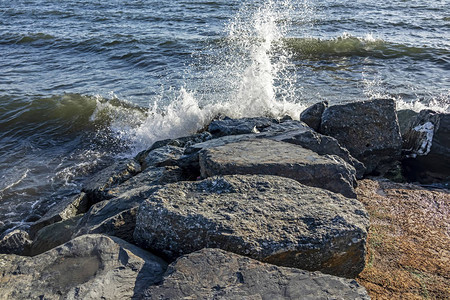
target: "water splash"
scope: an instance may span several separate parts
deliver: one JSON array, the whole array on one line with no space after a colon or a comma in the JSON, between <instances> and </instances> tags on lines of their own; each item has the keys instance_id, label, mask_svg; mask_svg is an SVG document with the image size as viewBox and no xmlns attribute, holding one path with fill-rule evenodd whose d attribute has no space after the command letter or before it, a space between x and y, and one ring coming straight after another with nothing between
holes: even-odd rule
<instances>
[{"instance_id":1,"label":"water splash","mask_svg":"<svg viewBox=\"0 0 450 300\"><path fill-rule=\"evenodd\" d=\"M246 3L225 27L225 36L220 43L206 47L203 52L193 56L204 57L215 61L206 65L215 66L213 70L205 70L201 61L194 63L186 77L185 86L175 93L171 89L166 93L174 95L168 99L164 91L150 107L145 121L135 129L126 131L132 136L138 150L148 147L153 141L191 134L203 128L217 115L225 115L233 118L267 116L278 118L288 115L297 120L301 111L305 108L300 102L301 91L295 79L295 69L291 62L291 54L284 45L283 40L287 32L290 15L295 9L290 1L264 1L250 4ZM201 68L200 72L196 73L194 68Z\"/></svg>"},{"instance_id":2,"label":"water splash","mask_svg":"<svg viewBox=\"0 0 450 300\"><path fill-rule=\"evenodd\" d=\"M233 117L251 117L265 115L275 117L280 117L287 114L294 118L298 118L301 107L296 95L300 94L293 72L294 67L291 62L291 54L284 45L283 39L287 34L291 11L295 10L289 1L274 2L269 1L249 14L247 9L242 9L227 27L231 48L229 58L237 85L235 90L231 92L229 104L232 108Z\"/></svg>"},{"instance_id":3,"label":"water splash","mask_svg":"<svg viewBox=\"0 0 450 300\"><path fill-rule=\"evenodd\" d=\"M419 97L411 101L406 101L401 98L397 100L397 109L409 109L418 112L422 110L429 109L437 112L444 113L450 113L450 92L444 93L437 95L430 95L430 97L426 102L423 98Z\"/></svg>"},{"instance_id":4,"label":"water splash","mask_svg":"<svg viewBox=\"0 0 450 300\"><path fill-rule=\"evenodd\" d=\"M156 101L150 108L146 120L138 127L132 131L136 145L138 151L149 146L152 143L158 140L182 136L198 131L204 126L206 122L212 118L212 110L208 107L204 108L200 108L198 102L193 95L182 87L177 97L166 107L160 108Z\"/></svg>"},{"instance_id":5,"label":"water splash","mask_svg":"<svg viewBox=\"0 0 450 300\"><path fill-rule=\"evenodd\" d=\"M0 188L0 202L2 199L3 195L5 191L12 188L20 183L27 177L30 170L28 169L26 169L24 173L21 176L20 174L20 178L12 177L13 178L12 180L13 182L8 183L8 181L5 175L1 177L4 184L7 186Z\"/></svg>"}]
</instances>

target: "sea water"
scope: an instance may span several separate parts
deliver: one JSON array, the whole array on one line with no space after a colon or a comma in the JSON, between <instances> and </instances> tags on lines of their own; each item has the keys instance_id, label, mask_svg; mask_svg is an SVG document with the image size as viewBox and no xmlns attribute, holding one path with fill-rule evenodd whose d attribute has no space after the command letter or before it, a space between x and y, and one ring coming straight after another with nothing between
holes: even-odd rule
<instances>
[{"instance_id":1,"label":"sea water","mask_svg":"<svg viewBox=\"0 0 450 300\"><path fill-rule=\"evenodd\" d=\"M131 157L157 140L189 135L203 128L210 120L219 115L234 117L270 116L277 119L289 114L295 120L306 106L322 100L335 104L387 96L396 100L398 109L409 108L416 110L427 108L449 113L450 77L450 4L448 0L414 1L324 1L304 0L294 1L222 0L216 1L184 0L162 1L146 0L114 1L70 0L0 1L0 232L26 226L39 218L51 207L64 198L79 193L84 181L93 173L120 158Z\"/></svg>"}]
</instances>

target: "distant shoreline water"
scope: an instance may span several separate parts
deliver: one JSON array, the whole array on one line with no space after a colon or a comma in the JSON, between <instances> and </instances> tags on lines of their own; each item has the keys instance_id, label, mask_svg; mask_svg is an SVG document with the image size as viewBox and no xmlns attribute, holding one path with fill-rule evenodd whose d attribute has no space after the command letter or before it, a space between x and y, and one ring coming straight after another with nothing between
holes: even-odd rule
<instances>
[{"instance_id":1,"label":"distant shoreline water","mask_svg":"<svg viewBox=\"0 0 450 300\"><path fill-rule=\"evenodd\" d=\"M159 139L187 135L201 128L218 114L234 117L266 116L281 117L287 114L295 119L307 105L327 99L331 104L383 97L396 98L397 108L428 109L450 112L450 11L445 1L383 1L375 3L371 1L209 1L130 1L125 4L118 1L97 2L78 0L60 2L46 1L0 2L0 142L0 232L27 225L63 198L77 193L88 176L119 156L130 156Z\"/></svg>"}]
</instances>

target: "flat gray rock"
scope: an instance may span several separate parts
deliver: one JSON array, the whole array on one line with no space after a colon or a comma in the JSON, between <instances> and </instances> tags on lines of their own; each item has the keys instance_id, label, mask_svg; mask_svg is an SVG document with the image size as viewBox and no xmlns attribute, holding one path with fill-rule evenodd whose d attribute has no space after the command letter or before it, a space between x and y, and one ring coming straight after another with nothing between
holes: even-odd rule
<instances>
[{"instance_id":1,"label":"flat gray rock","mask_svg":"<svg viewBox=\"0 0 450 300\"><path fill-rule=\"evenodd\" d=\"M149 288L145 293L144 299L234 299L238 300L245 299L260 299L264 300L283 299L340 299L344 300L351 299L370 299L365 289L354 280L345 279L316 272L314 273L291 268L279 267L254 260L218 249L203 249L180 258L170 265L161 284Z\"/></svg>"},{"instance_id":2,"label":"flat gray rock","mask_svg":"<svg viewBox=\"0 0 450 300\"><path fill-rule=\"evenodd\" d=\"M336 155L340 157L355 168L357 177L359 179L363 178L365 171L364 165L352 156L347 149L341 146L335 138L323 135L314 131L303 123L296 121L288 120L278 124L273 123L272 125L263 129L262 133L256 133L224 136L189 146L185 151L185 155L181 157L176 164L182 167L190 166L193 168L199 168L198 161L198 154L201 150L213 148L240 141L263 138L295 144L307 149L311 150L321 155Z\"/></svg>"},{"instance_id":3,"label":"flat gray rock","mask_svg":"<svg viewBox=\"0 0 450 300\"><path fill-rule=\"evenodd\" d=\"M225 136L246 134L253 133L257 133L264 128L271 126L275 122L272 119L264 117L259 117L257 118L247 118L235 119L227 118L222 120L218 120L212 121L208 127L208 131L215 137Z\"/></svg>"},{"instance_id":4,"label":"flat gray rock","mask_svg":"<svg viewBox=\"0 0 450 300\"><path fill-rule=\"evenodd\" d=\"M272 264L322 272L345 277L355 277L364 268L365 246L369 220L364 208L360 202L329 191L303 185L293 180L276 176L246 175L215 177L196 182L182 182L166 185L151 195L140 205L133 239L140 245L172 260L182 255L208 247L219 248Z\"/></svg>"},{"instance_id":5,"label":"flat gray rock","mask_svg":"<svg viewBox=\"0 0 450 300\"><path fill-rule=\"evenodd\" d=\"M356 176L358 179L362 179L365 172L365 166L351 155L347 149L341 146L335 138L323 135L306 128L300 128L302 129L292 130L275 135L261 134L269 139L280 141L297 145L315 152L320 155L336 155L355 168L356 172Z\"/></svg>"},{"instance_id":6,"label":"flat gray rock","mask_svg":"<svg viewBox=\"0 0 450 300\"><path fill-rule=\"evenodd\" d=\"M207 149L213 148L226 145L226 144L233 143L246 140L254 139L259 135L253 134L241 134L243 135L238 135L224 136L213 139L200 143L194 144L186 148L185 153L187 155L191 155L197 153L202 150ZM198 155L197 158L198 160Z\"/></svg>"},{"instance_id":7,"label":"flat gray rock","mask_svg":"<svg viewBox=\"0 0 450 300\"><path fill-rule=\"evenodd\" d=\"M340 105L329 106L323 113L322 118L320 133L331 136L337 139L341 145L348 149L352 156L365 164L367 174L371 173L375 171L382 174L391 168L393 164L400 160L402 141L396 111L395 102L391 99L378 99L366 101L356 102Z\"/></svg>"},{"instance_id":8,"label":"flat gray rock","mask_svg":"<svg viewBox=\"0 0 450 300\"><path fill-rule=\"evenodd\" d=\"M30 252L30 256L38 255L63 244L71 240L75 230L76 226L82 215L79 215L72 218L49 225L39 230L35 236L32 243Z\"/></svg>"},{"instance_id":9,"label":"flat gray rock","mask_svg":"<svg viewBox=\"0 0 450 300\"><path fill-rule=\"evenodd\" d=\"M136 188L143 186L161 185L163 184L176 182L184 179L183 172L180 168L176 167L166 166L168 167L149 167L145 169L145 170L130 178L124 182L116 186L109 189L106 193L108 199L119 197L121 194L126 193Z\"/></svg>"},{"instance_id":10,"label":"flat gray rock","mask_svg":"<svg viewBox=\"0 0 450 300\"><path fill-rule=\"evenodd\" d=\"M307 129L312 129L305 123L297 120L287 119L286 120L282 120L279 122L275 122L271 124L271 126L264 128L261 129L261 133L266 133L270 132L273 133L280 132L284 132L292 130Z\"/></svg>"},{"instance_id":11,"label":"flat gray rock","mask_svg":"<svg viewBox=\"0 0 450 300\"><path fill-rule=\"evenodd\" d=\"M217 175L250 174L275 175L294 179L304 184L322 188L335 192L343 194L344 196L357 198L354 189L356 185L356 171L353 166L348 164L338 156L322 156L312 151L296 145L265 139L260 139L256 140L250 140L227 144L223 146L203 150L199 155L200 171L203 178Z\"/></svg>"},{"instance_id":12,"label":"flat gray rock","mask_svg":"<svg viewBox=\"0 0 450 300\"><path fill-rule=\"evenodd\" d=\"M35 257L24 257L13 255L0 255L0 264L2 272L0 274L0 299L128 299L141 296L144 289L156 282L160 281L166 268L165 262L153 255L120 239L101 235L85 235Z\"/></svg>"},{"instance_id":13,"label":"flat gray rock","mask_svg":"<svg viewBox=\"0 0 450 300\"><path fill-rule=\"evenodd\" d=\"M167 146L171 146L181 148L185 148L191 145L199 143L204 142L212 138L212 135L208 132L204 132L196 134L189 136L176 138L174 139L168 139L157 141L149 148L139 153L135 156L135 160L143 165L145 164L145 160L149 153L156 149L161 148Z\"/></svg>"}]
</instances>

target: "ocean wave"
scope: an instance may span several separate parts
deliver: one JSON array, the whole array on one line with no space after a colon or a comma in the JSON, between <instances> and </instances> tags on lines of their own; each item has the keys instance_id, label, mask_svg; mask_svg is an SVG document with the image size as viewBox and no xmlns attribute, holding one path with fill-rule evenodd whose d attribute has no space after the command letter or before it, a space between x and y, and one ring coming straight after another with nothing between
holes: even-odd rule
<instances>
[{"instance_id":1,"label":"ocean wave","mask_svg":"<svg viewBox=\"0 0 450 300\"><path fill-rule=\"evenodd\" d=\"M64 94L41 98L36 98L30 101L2 97L3 104L0 108L0 127L3 129L0 138L10 138L29 137L37 135L44 135L48 137L68 137L77 135L81 132L96 132L100 129L108 128L112 124L129 117L135 125L137 119L136 115L145 115L146 111L145 109L125 101L116 98L108 99L98 96L92 96L77 94Z\"/></svg>"},{"instance_id":2,"label":"ocean wave","mask_svg":"<svg viewBox=\"0 0 450 300\"><path fill-rule=\"evenodd\" d=\"M64 50L69 49L85 52L103 52L113 47L127 46L140 42L131 35L115 34L111 36L106 36L102 35L96 36L91 36L88 38L75 35L68 35L60 36L42 32L30 32L26 33L12 32L5 32L0 35L0 45L13 45L28 46L40 48L52 47L52 49Z\"/></svg>"},{"instance_id":3,"label":"ocean wave","mask_svg":"<svg viewBox=\"0 0 450 300\"><path fill-rule=\"evenodd\" d=\"M0 44L7 45L15 45L13 44L22 45L30 44L51 45L56 39L56 37L50 34L41 32L22 34L24 33L10 33L6 32L0 35Z\"/></svg>"},{"instance_id":4,"label":"ocean wave","mask_svg":"<svg viewBox=\"0 0 450 300\"><path fill-rule=\"evenodd\" d=\"M60 197L65 197L78 193L84 180L96 171L110 164L120 156L130 155L131 129L141 124L147 114L147 110L111 95L108 99L104 97L76 94L64 94L48 97L36 97L32 99L25 99L15 96L0 96L0 180L0 215L4 224L0 223L0 232L23 225L42 216L47 210L49 203L60 201Z\"/></svg>"},{"instance_id":5,"label":"ocean wave","mask_svg":"<svg viewBox=\"0 0 450 300\"><path fill-rule=\"evenodd\" d=\"M365 38L361 38L346 34L332 39L306 38L284 38L284 45L289 48L297 58L318 59L334 57L372 57L380 59L390 59L406 57L414 59L441 60L449 64L450 51L446 49L429 47L420 47L388 42L381 39L375 39L369 36Z\"/></svg>"}]
</instances>

